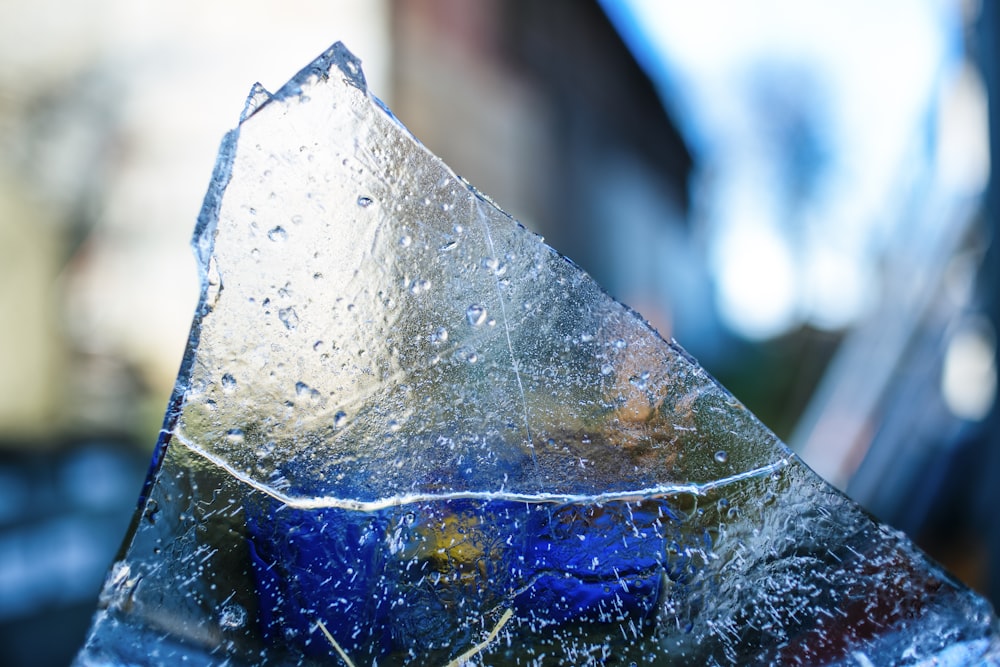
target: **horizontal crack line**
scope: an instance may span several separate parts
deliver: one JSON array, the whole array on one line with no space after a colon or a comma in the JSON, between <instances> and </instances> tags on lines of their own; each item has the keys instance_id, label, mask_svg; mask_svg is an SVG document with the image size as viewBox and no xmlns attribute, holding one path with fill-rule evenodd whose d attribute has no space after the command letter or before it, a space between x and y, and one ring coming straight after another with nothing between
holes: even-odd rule
<instances>
[{"instance_id":1,"label":"horizontal crack line","mask_svg":"<svg viewBox=\"0 0 1000 667\"><path fill-rule=\"evenodd\" d=\"M718 488L749 479L765 476L780 470L790 463L791 457L786 457L767 465L704 483L670 484L625 491L615 491L596 494L524 493L485 491L460 491L444 493L422 493L404 494L371 501L364 501L331 497L299 498L287 495L255 480L220 457L199 447L175 430L172 435L188 449L224 470L234 478L292 508L309 510L333 508L366 512L376 511L388 508L436 501L471 500L520 502L542 504L601 504L613 502L639 501L681 495L704 495Z\"/></svg>"}]
</instances>

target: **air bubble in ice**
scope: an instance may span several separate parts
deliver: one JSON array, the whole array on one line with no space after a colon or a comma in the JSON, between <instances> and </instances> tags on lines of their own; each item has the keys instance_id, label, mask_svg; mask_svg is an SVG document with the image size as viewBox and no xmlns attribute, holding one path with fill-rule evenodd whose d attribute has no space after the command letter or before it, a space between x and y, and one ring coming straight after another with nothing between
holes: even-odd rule
<instances>
[{"instance_id":1,"label":"air bubble in ice","mask_svg":"<svg viewBox=\"0 0 1000 667\"><path fill-rule=\"evenodd\" d=\"M367 196L360 196L357 200L358 205L363 208L367 208L373 203L373 199Z\"/></svg>"},{"instance_id":2,"label":"air bubble in ice","mask_svg":"<svg viewBox=\"0 0 1000 667\"><path fill-rule=\"evenodd\" d=\"M244 626L247 619L247 612L241 605L233 603L225 606L220 613L219 622L220 626L225 629L236 629Z\"/></svg>"},{"instance_id":3,"label":"air bubble in ice","mask_svg":"<svg viewBox=\"0 0 1000 667\"><path fill-rule=\"evenodd\" d=\"M334 416L333 425L338 428L342 427L346 424L347 418L347 414L343 411L338 411Z\"/></svg>"},{"instance_id":4,"label":"air bubble in ice","mask_svg":"<svg viewBox=\"0 0 1000 667\"><path fill-rule=\"evenodd\" d=\"M225 373L221 378L221 383L224 390L230 391L236 388L237 382L233 375L229 373Z\"/></svg>"},{"instance_id":5,"label":"air bubble in ice","mask_svg":"<svg viewBox=\"0 0 1000 667\"><path fill-rule=\"evenodd\" d=\"M721 463L726 463L728 460L728 453L724 450L720 450L715 453L714 458L716 462Z\"/></svg>"},{"instance_id":6,"label":"air bubble in ice","mask_svg":"<svg viewBox=\"0 0 1000 667\"><path fill-rule=\"evenodd\" d=\"M476 304L468 306L466 313L467 320L471 326L480 326L485 322L487 317L487 311L483 306Z\"/></svg>"},{"instance_id":7,"label":"air bubble in ice","mask_svg":"<svg viewBox=\"0 0 1000 667\"><path fill-rule=\"evenodd\" d=\"M277 226L268 231L268 237L271 241L276 242L280 242L285 241L287 237L287 233L284 228L280 226Z\"/></svg>"},{"instance_id":8,"label":"air bubble in ice","mask_svg":"<svg viewBox=\"0 0 1000 667\"><path fill-rule=\"evenodd\" d=\"M630 383L634 385L638 389L642 390L646 389L648 381L650 374L649 372L642 372L640 375L634 376L630 378Z\"/></svg>"},{"instance_id":9,"label":"air bubble in ice","mask_svg":"<svg viewBox=\"0 0 1000 667\"><path fill-rule=\"evenodd\" d=\"M429 339L432 344L440 344L446 342L448 339L448 330L444 327L438 327L435 331L430 334Z\"/></svg>"},{"instance_id":10,"label":"air bubble in ice","mask_svg":"<svg viewBox=\"0 0 1000 667\"><path fill-rule=\"evenodd\" d=\"M278 315L280 320L288 330L293 330L297 327L299 320L295 310L292 306L288 308L280 309Z\"/></svg>"}]
</instances>

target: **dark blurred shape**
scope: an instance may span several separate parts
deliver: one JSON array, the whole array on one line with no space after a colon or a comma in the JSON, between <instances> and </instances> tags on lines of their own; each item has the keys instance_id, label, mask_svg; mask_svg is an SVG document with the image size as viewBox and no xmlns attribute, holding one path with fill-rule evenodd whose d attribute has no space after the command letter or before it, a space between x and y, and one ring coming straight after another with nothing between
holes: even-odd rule
<instances>
[{"instance_id":1,"label":"dark blurred shape","mask_svg":"<svg viewBox=\"0 0 1000 667\"><path fill-rule=\"evenodd\" d=\"M995 3L981 3L979 27L980 51L979 58L989 94L990 151L992 168L987 195L986 222L986 251L978 284L984 311L992 324L994 332L1000 332L1000 10ZM974 534L986 538L989 550L989 593L995 607L1000 605L1000 516L995 509L1000 506L1000 409L995 401L989 417L979 432L973 467L981 471L980 483L975 485L977 506ZM994 367L1000 369L1000 359L996 355L995 346Z\"/></svg>"},{"instance_id":2,"label":"dark blurred shape","mask_svg":"<svg viewBox=\"0 0 1000 667\"><path fill-rule=\"evenodd\" d=\"M602 163L605 156L620 152L632 152L677 202L683 215L688 211L688 178L693 165L691 156L672 120L660 102L657 91L597 3L560 0L542 3L518 0L503 4L509 62L517 66L552 98L557 120L553 127L559 152L566 158L578 158L563 164L567 173L553 174L554 179L575 179L574 197L601 180L599 174L613 166ZM589 165L595 173L573 174L574 167ZM573 217L567 213L559 216L570 228Z\"/></svg>"},{"instance_id":3,"label":"dark blurred shape","mask_svg":"<svg viewBox=\"0 0 1000 667\"><path fill-rule=\"evenodd\" d=\"M587 271L613 295L637 309L668 338L682 328L696 350L703 341L704 321L713 317L704 306L704 269L687 251L688 178L692 164L690 154L651 84L597 3L560 0L549 2L439 2L423 1L394 3L394 110L422 141L467 179L510 208L512 214ZM677 240L666 257L661 251L669 238Z\"/></svg>"},{"instance_id":4,"label":"dark blurred shape","mask_svg":"<svg viewBox=\"0 0 1000 667\"><path fill-rule=\"evenodd\" d=\"M551 199L560 203L543 228L549 243L587 270L598 282L644 314L668 336L672 334L671 314L654 286L641 283L657 281L656 258L644 258L641 247L656 234L655 228L685 230L689 216L688 180L693 161L677 129L661 103L655 89L597 3L562 0L541 3L523 0L505 4L511 60L548 96L553 115L550 127L556 168L551 175ZM632 228L638 218L644 218L654 228L648 231ZM639 277L633 263L644 273Z\"/></svg>"},{"instance_id":5,"label":"dark blurred shape","mask_svg":"<svg viewBox=\"0 0 1000 667\"><path fill-rule=\"evenodd\" d=\"M6 442L0 449L0 664L7 666L61 667L69 663L82 641L91 617L95 599L134 510L137 492L147 468L145 452L122 441L96 439L59 444L55 452L23 449Z\"/></svg>"}]
</instances>

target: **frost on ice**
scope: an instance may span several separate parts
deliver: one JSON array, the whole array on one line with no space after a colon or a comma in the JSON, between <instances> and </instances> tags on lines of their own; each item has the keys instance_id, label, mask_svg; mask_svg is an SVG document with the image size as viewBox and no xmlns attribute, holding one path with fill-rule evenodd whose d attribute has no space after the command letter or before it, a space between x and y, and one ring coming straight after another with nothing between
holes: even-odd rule
<instances>
[{"instance_id":1,"label":"frost on ice","mask_svg":"<svg viewBox=\"0 0 1000 667\"><path fill-rule=\"evenodd\" d=\"M663 340L637 314L610 298L593 280L504 213L419 144L367 89L358 60L338 43L272 95L256 85L237 128L225 138L194 238L204 289L153 467L120 559L113 566L79 664L175 664L508 665L917 664L988 661L997 649L996 620L987 603L954 581L897 533L876 523L812 473L675 343Z\"/></svg>"}]
</instances>

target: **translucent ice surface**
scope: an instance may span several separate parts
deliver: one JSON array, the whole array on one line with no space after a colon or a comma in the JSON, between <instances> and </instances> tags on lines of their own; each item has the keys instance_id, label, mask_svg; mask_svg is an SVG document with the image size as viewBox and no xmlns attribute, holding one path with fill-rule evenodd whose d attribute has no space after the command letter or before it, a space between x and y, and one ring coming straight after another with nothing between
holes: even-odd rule
<instances>
[{"instance_id":1,"label":"translucent ice surface","mask_svg":"<svg viewBox=\"0 0 1000 667\"><path fill-rule=\"evenodd\" d=\"M997 660L997 623L990 606L813 474L674 342L665 341L635 313L612 299L582 271L518 224L421 146L367 89L358 60L338 43L273 95L255 86L239 125L225 139L195 235L204 289L181 372L134 525L109 576L79 665L454 665L979 664Z\"/></svg>"}]
</instances>

